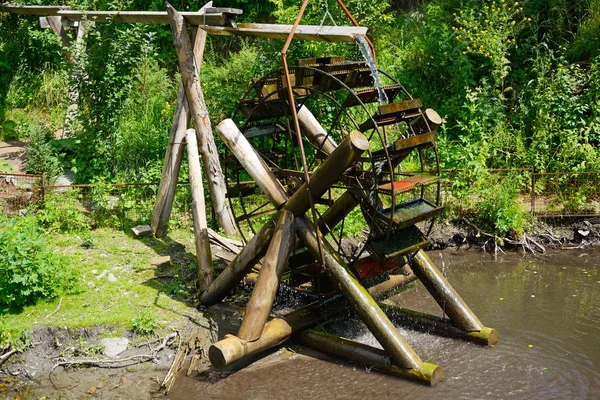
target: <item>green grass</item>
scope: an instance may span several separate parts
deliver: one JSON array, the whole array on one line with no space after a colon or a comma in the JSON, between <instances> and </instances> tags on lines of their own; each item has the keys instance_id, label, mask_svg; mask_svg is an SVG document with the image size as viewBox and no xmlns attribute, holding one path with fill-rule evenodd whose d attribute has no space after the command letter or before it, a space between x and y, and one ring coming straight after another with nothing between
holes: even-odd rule
<instances>
[{"instance_id":1,"label":"green grass","mask_svg":"<svg viewBox=\"0 0 600 400\"><path fill-rule=\"evenodd\" d=\"M193 297L195 271L193 233L181 230L171 233L169 238L162 240L151 238L137 239L126 233L109 229L99 229L92 232L94 246L88 250L80 246L85 241L81 236L66 234L56 236L54 242L63 252L72 256L80 275L80 292L75 294L63 296L60 310L52 314L57 308L59 299L39 303L2 316L3 322L12 329L27 330L40 326L83 327L97 325L111 326L116 334L133 328L134 320L144 309L156 316L160 329L171 329L181 326L191 318L199 318L203 315L194 308L196 301ZM173 261L171 267L159 270L149 264L153 257L170 254ZM105 269L117 276L118 282L109 282L107 278L97 278Z\"/></svg>"},{"instance_id":2,"label":"green grass","mask_svg":"<svg viewBox=\"0 0 600 400\"><path fill-rule=\"evenodd\" d=\"M13 171L13 169L11 165L10 165L5 161L1 159L0 160L0 173L12 173Z\"/></svg>"}]
</instances>

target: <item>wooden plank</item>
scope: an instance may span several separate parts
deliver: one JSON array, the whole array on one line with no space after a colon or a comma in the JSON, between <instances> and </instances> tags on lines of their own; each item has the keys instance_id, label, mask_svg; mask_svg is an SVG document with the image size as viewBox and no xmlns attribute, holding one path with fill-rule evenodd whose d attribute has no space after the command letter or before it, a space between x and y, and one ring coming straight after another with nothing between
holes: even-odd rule
<instances>
[{"instance_id":1,"label":"wooden plank","mask_svg":"<svg viewBox=\"0 0 600 400\"><path fill-rule=\"evenodd\" d=\"M125 23L165 24L169 24L169 18L167 13L163 11L83 11L64 10L57 13L62 16L72 21L88 20L98 22L109 22L111 21ZM181 12L189 25L202 25L221 26L226 24L227 18L225 14L218 13Z\"/></svg>"},{"instance_id":2,"label":"wooden plank","mask_svg":"<svg viewBox=\"0 0 600 400\"><path fill-rule=\"evenodd\" d=\"M5 5L0 5L0 12L14 13L28 15L36 15L47 16L58 15L57 13L62 10L68 10L72 8L69 6L26 6L7 4Z\"/></svg>"},{"instance_id":3,"label":"wooden plank","mask_svg":"<svg viewBox=\"0 0 600 400\"><path fill-rule=\"evenodd\" d=\"M338 26L299 25L294 35L293 39L298 40L324 41L331 42L354 42L358 36L364 36L367 32L367 27ZM292 25L264 24L246 23L239 23L236 28L203 26L202 28L215 35L257 37L269 39L275 39L286 40L292 28Z\"/></svg>"}]
</instances>

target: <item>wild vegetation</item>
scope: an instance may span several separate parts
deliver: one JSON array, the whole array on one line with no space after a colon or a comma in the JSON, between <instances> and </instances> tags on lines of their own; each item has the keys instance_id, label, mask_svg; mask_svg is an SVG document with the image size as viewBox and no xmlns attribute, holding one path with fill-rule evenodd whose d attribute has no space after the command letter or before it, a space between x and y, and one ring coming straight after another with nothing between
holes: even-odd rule
<instances>
[{"instance_id":1,"label":"wild vegetation","mask_svg":"<svg viewBox=\"0 0 600 400\"><path fill-rule=\"evenodd\" d=\"M489 168L534 168L537 172L600 171L600 0L523 1L439 0L422 1L352 0L345 2L361 25L367 26L376 47L379 66L396 77L428 107L436 109L445 120L437 138L443 169L459 170L450 183L452 199L469 209L469 198L486 199L470 206L483 226L502 235L520 236L531 222L516 195L531 183L517 172L502 178L490 178ZM78 183L151 182L159 179L174 108L179 79L169 26L103 23L90 28L85 51L76 48L72 53L75 63L67 63L59 38L50 31L40 29L37 18L0 13L0 139L7 140L21 139L28 142L28 172L45 174L50 183L66 166L76 173ZM201 77L213 124L230 115L252 78L279 67L281 42L209 36ZM119 196L117 204L109 186L93 188L94 207L86 217L73 205L83 200L75 197L47 198L52 207L40 213L37 223L46 230L86 232L91 227L109 226L123 228L123 218L114 220L115 203L123 214L137 210L140 197L151 198L153 193L133 190ZM216 5L244 8L241 21L291 23L300 6L301 0L265 0L243 1L223 0ZM298 41L290 48L289 59L336 53L357 59L362 57L356 46ZM308 24L348 22L334 0L311 1L302 22ZM58 2L79 9L163 10L162 1L81 2L76 0ZM68 138L62 134L69 85L79 88L78 110ZM578 200L565 199L565 207L585 207L588 191L583 187ZM203 2L173 2L176 9L198 10ZM544 191L545 181L539 181L534 190ZM35 4L56 4L55 0L42 0Z\"/></svg>"}]
</instances>

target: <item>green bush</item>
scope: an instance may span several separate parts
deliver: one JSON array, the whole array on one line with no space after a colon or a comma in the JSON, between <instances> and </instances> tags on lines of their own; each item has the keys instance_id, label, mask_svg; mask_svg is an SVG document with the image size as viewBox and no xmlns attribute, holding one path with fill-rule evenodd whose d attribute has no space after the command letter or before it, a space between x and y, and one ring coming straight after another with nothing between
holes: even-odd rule
<instances>
[{"instance_id":1,"label":"green bush","mask_svg":"<svg viewBox=\"0 0 600 400\"><path fill-rule=\"evenodd\" d=\"M75 270L70 266L67 258L53 249L47 236L34 217L15 218L9 221L6 217L0 216L0 308L17 308L34 303L41 299L53 298L66 291L73 289L76 283Z\"/></svg>"},{"instance_id":2,"label":"green bush","mask_svg":"<svg viewBox=\"0 0 600 400\"><path fill-rule=\"evenodd\" d=\"M79 233L87 231L91 228L89 218L85 215L85 210L80 202L78 191L68 191L56 194L52 193L46 194L44 208L39 212L39 217L44 227L48 232L67 233Z\"/></svg>"},{"instance_id":3,"label":"green bush","mask_svg":"<svg viewBox=\"0 0 600 400\"><path fill-rule=\"evenodd\" d=\"M495 233L501 236L508 235L515 238L521 237L524 231L529 225L528 215L519 202L520 185L517 177L511 176L501 179L490 179L485 188L478 194L483 200L476 204L477 217L479 222Z\"/></svg>"},{"instance_id":4,"label":"green bush","mask_svg":"<svg viewBox=\"0 0 600 400\"><path fill-rule=\"evenodd\" d=\"M27 147L27 158L26 167L28 173L41 174L45 176L46 182L50 184L54 182L62 172L62 166L60 161L54 153L50 141L52 136L38 127L32 127L29 135L30 141Z\"/></svg>"}]
</instances>

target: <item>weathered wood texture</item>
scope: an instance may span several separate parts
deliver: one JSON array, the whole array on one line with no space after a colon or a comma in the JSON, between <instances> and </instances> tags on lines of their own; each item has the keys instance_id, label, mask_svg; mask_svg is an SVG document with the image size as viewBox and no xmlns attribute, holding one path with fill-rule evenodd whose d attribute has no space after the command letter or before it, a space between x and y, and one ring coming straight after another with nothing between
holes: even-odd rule
<instances>
[{"instance_id":1,"label":"weathered wood texture","mask_svg":"<svg viewBox=\"0 0 600 400\"><path fill-rule=\"evenodd\" d=\"M331 42L355 42L357 37L365 35L368 29L364 27L336 26L325 26L299 25L293 36L294 40L324 41ZM275 39L286 40L292 28L292 25L260 24L252 23L239 23L236 28L200 26L210 33L216 35L258 37L268 39Z\"/></svg>"},{"instance_id":2,"label":"weathered wood texture","mask_svg":"<svg viewBox=\"0 0 600 400\"><path fill-rule=\"evenodd\" d=\"M444 377L444 373L441 367L437 365L425 362L417 368L410 369L402 368L394 364L390 356L384 351L365 344L348 339L331 335L313 330L306 330L299 335L298 342L303 345L334 356L344 358L367 368L372 368L388 374L412 380L429 385L433 386L440 382Z\"/></svg>"},{"instance_id":3,"label":"weathered wood texture","mask_svg":"<svg viewBox=\"0 0 600 400\"><path fill-rule=\"evenodd\" d=\"M330 154L336 149L337 145L331 136L328 136L326 131L318 121L312 112L305 106L302 106L298 112L298 120L304 129L305 136L308 138L311 143L326 154Z\"/></svg>"},{"instance_id":4,"label":"weathered wood texture","mask_svg":"<svg viewBox=\"0 0 600 400\"><path fill-rule=\"evenodd\" d=\"M213 278L212 259L209 236L207 230L207 223L203 184L202 181L202 172L200 164L195 129L188 129L186 135L186 143L189 167L189 180L191 184L193 224L195 239L195 243L198 272L199 287L201 292L207 290L211 283Z\"/></svg>"},{"instance_id":5,"label":"weathered wood texture","mask_svg":"<svg viewBox=\"0 0 600 400\"><path fill-rule=\"evenodd\" d=\"M496 329L485 327L478 331L466 331L454 325L450 319L435 316L402 308L383 303L378 303L389 318L397 324L410 329L427 333L434 335L459 339L482 345L492 346L498 343L499 339L499 335Z\"/></svg>"},{"instance_id":6,"label":"weathered wood texture","mask_svg":"<svg viewBox=\"0 0 600 400\"><path fill-rule=\"evenodd\" d=\"M457 326L466 331L478 331L483 330L484 326L459 295L447 281L439 270L423 250L419 250L412 260L411 267L414 273L425 286L442 309Z\"/></svg>"},{"instance_id":7,"label":"weathered wood texture","mask_svg":"<svg viewBox=\"0 0 600 400\"><path fill-rule=\"evenodd\" d=\"M259 338L262 332L271 310L283 272L288 262L289 256L293 246L295 235L295 230L294 217L292 213L284 210L280 213L274 233L263 263L258 275L258 279L246 307L246 312L238 333L239 337L244 340L253 341Z\"/></svg>"},{"instance_id":8,"label":"weathered wood texture","mask_svg":"<svg viewBox=\"0 0 600 400\"><path fill-rule=\"evenodd\" d=\"M174 116L164 161L163 168L155 205L151 224L155 237L159 238L165 236L167 232L167 224L170 218L183 154L183 142L191 117L183 83L183 80L180 83ZM200 29L194 28L192 32L193 53L196 67L200 68L202 64L204 51L206 40L206 32Z\"/></svg>"},{"instance_id":9,"label":"weathered wood texture","mask_svg":"<svg viewBox=\"0 0 600 400\"><path fill-rule=\"evenodd\" d=\"M0 12L14 13L28 15L39 15L44 16L57 15L58 12L62 10L68 10L72 8L69 6L29 6L9 4L0 4Z\"/></svg>"},{"instance_id":10,"label":"weathered wood texture","mask_svg":"<svg viewBox=\"0 0 600 400\"><path fill-rule=\"evenodd\" d=\"M278 214L276 214L268 223L264 225L235 258L219 275L212 283L209 288L201 295L200 300L202 304L209 306L217 303L224 299L230 292L258 262L265 254L268 248L275 229Z\"/></svg>"},{"instance_id":11,"label":"weathered wood texture","mask_svg":"<svg viewBox=\"0 0 600 400\"><path fill-rule=\"evenodd\" d=\"M204 174L208 182L214 213L220 225L227 234L236 236L237 232L232 212L226 199L226 190L224 178L213 137L211 125L194 59L193 51L187 31L187 25L182 15L175 10L167 3L166 7L171 20L171 25L177 56L188 103L196 131L198 135L200 152L203 162Z\"/></svg>"}]
</instances>

